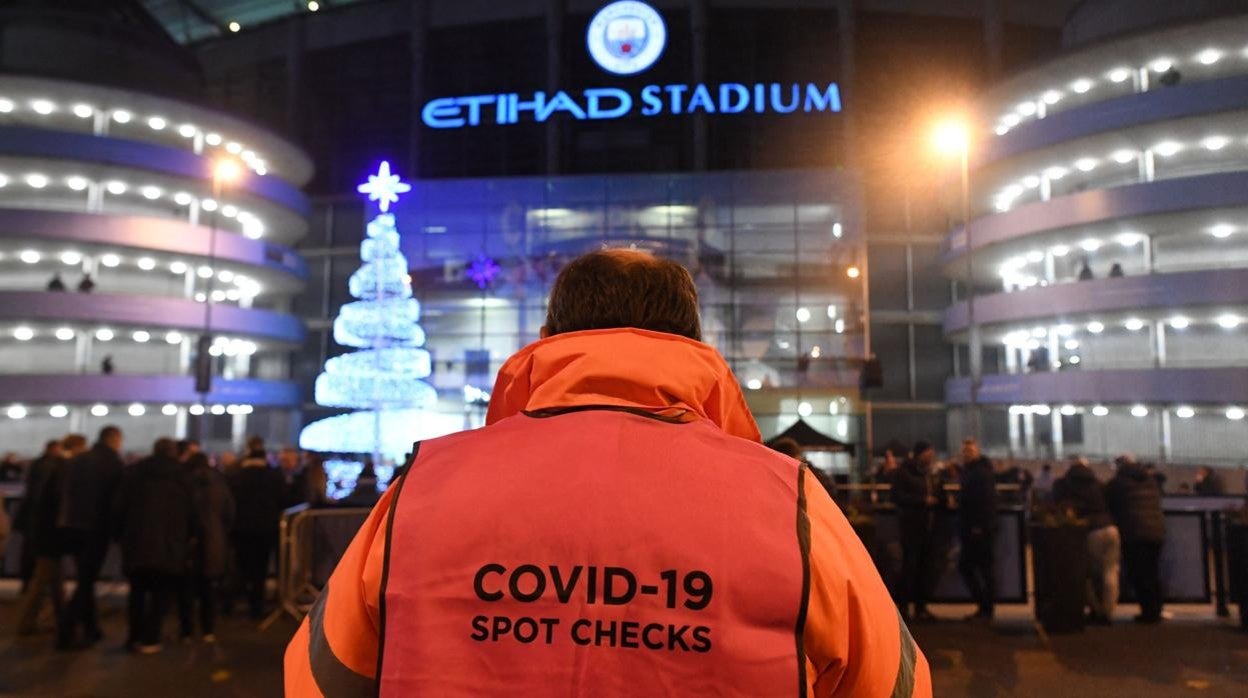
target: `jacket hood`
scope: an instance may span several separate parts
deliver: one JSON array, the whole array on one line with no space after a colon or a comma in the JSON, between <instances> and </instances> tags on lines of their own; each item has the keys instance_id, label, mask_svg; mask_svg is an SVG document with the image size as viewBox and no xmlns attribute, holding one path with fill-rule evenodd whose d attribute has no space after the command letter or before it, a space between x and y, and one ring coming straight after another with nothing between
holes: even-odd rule
<instances>
[{"instance_id":1,"label":"jacket hood","mask_svg":"<svg viewBox=\"0 0 1248 698\"><path fill-rule=\"evenodd\" d=\"M510 358L499 370L486 419L487 425L525 411L596 406L626 407L659 413L678 410L712 422L731 435L760 442L761 435L733 373L718 352L707 344L675 335L630 328L563 333L528 345Z\"/></svg>"}]
</instances>

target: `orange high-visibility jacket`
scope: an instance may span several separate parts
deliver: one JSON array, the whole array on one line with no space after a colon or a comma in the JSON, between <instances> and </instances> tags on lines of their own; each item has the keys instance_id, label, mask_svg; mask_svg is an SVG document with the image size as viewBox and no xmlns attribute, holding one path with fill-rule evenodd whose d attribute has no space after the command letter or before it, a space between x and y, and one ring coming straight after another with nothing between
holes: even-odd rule
<instances>
[{"instance_id":1,"label":"orange high-visibility jacket","mask_svg":"<svg viewBox=\"0 0 1248 698\"><path fill-rule=\"evenodd\" d=\"M389 488L349 548L285 653L285 686L290 696L669 695L814 696L931 696L929 666L905 627L865 549L826 492L800 464L764 447L732 372L715 350L702 343L666 334L627 329L568 333L537 342L512 357L499 372L485 428L420 443L407 474Z\"/></svg>"}]
</instances>

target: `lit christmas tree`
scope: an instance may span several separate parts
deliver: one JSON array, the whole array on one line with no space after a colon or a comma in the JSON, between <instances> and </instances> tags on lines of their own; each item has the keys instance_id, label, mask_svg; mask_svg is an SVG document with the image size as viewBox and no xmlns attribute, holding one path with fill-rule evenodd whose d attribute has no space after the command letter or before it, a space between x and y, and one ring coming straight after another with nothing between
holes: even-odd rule
<instances>
[{"instance_id":1,"label":"lit christmas tree","mask_svg":"<svg viewBox=\"0 0 1248 698\"><path fill-rule=\"evenodd\" d=\"M362 265L348 280L349 293L358 300L344 304L334 322L334 339L338 344L359 349L327 360L315 383L315 401L320 405L358 410L309 423L301 432L300 447L321 453L371 454L381 482L388 481L390 468L382 466L388 460L398 464L416 441L456 432L463 426L461 417L426 411L438 401L435 389L424 380L431 375L431 356L423 347L426 335L419 324L420 304L412 295L407 258L400 252L399 237L390 205L411 189L382 161L377 175L372 175L357 189L379 204L380 213L369 222L361 246Z\"/></svg>"}]
</instances>

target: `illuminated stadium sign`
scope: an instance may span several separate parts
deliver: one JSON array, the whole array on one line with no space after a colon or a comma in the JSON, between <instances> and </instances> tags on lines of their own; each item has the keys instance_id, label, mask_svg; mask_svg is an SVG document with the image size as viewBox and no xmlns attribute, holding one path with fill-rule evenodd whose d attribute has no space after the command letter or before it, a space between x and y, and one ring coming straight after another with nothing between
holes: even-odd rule
<instances>
[{"instance_id":1,"label":"illuminated stadium sign","mask_svg":"<svg viewBox=\"0 0 1248 698\"><path fill-rule=\"evenodd\" d=\"M575 95L561 90L550 94L540 91L522 97L519 93L509 93L437 98L426 103L421 114L423 123L432 128L444 129L479 126L484 124L507 125L526 121L543 122L560 112L578 120L617 119L635 115L650 117L662 115L766 113L784 114L797 113L841 112L841 102L838 84L834 82L825 85L817 83L698 84L646 85L635 94L622 88L610 87L588 88Z\"/></svg>"},{"instance_id":2,"label":"illuminated stadium sign","mask_svg":"<svg viewBox=\"0 0 1248 698\"><path fill-rule=\"evenodd\" d=\"M619 119L634 116L650 117L698 114L743 114L833 113L842 111L838 84L834 83L794 83L650 84L635 90L607 86L589 88L576 92L498 93L436 98L427 102L420 113L423 123L430 128L445 129L545 121L559 114L578 120ZM652 66L661 56L667 41L666 27L659 13L645 3L635 0L622 0L605 5L591 20L587 30L587 44L590 56L602 69L617 75L635 75Z\"/></svg>"}]
</instances>

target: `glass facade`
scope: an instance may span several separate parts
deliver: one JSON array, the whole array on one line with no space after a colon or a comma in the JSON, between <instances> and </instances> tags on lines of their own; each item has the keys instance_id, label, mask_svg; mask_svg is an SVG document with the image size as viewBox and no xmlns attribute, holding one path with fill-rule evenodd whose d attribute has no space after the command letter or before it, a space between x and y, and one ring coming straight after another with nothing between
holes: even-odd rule
<instances>
[{"instance_id":1,"label":"glass facade","mask_svg":"<svg viewBox=\"0 0 1248 698\"><path fill-rule=\"evenodd\" d=\"M431 350L440 411L464 414L466 427L480 424L484 409L474 390L489 391L498 368L514 351L538 338L550 286L563 264L579 254L605 247L632 247L679 261L694 275L701 297L705 341L719 349L738 375L765 436L779 433L802 415L819 430L850 443L862 440L857 381L864 352L864 247L860 224L860 190L855 178L829 169L768 172L418 181L394 210ZM310 402L311 384L325 357L344 351L329 338L331 320L347 297L347 276L358 267L358 246L367 212L358 200L321 201L304 247L311 268L309 288L295 308L308 322L311 336L295 370ZM316 407L306 420L323 415Z\"/></svg>"}]
</instances>

